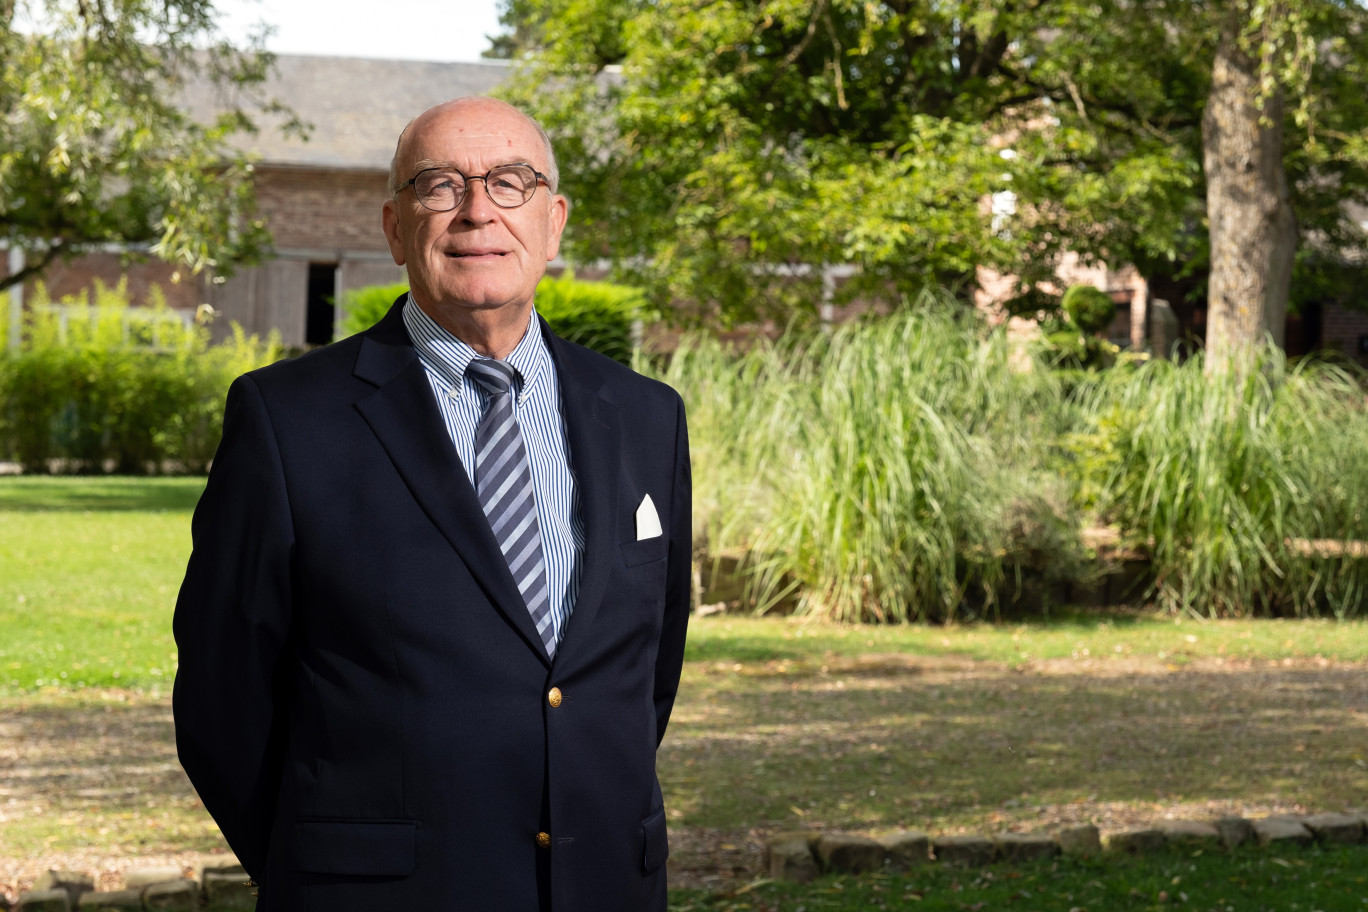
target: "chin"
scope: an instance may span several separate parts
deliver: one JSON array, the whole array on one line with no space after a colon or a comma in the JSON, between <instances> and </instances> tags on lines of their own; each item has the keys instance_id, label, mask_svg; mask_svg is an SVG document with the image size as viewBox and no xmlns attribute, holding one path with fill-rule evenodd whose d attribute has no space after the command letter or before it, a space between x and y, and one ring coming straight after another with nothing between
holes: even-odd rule
<instances>
[{"instance_id":1,"label":"chin","mask_svg":"<svg viewBox=\"0 0 1368 912\"><path fill-rule=\"evenodd\" d=\"M491 311L506 310L514 312L530 307L531 295L522 296L505 289L498 289L463 287L449 287L440 290L435 299L443 305L471 311Z\"/></svg>"}]
</instances>

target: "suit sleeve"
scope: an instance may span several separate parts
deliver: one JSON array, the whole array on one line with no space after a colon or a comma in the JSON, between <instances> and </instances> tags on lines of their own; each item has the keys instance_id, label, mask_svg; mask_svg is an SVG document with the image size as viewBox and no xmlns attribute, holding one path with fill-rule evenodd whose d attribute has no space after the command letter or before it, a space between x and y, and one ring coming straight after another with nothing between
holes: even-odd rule
<instances>
[{"instance_id":1,"label":"suit sleeve","mask_svg":"<svg viewBox=\"0 0 1368 912\"><path fill-rule=\"evenodd\" d=\"M179 662L172 696L179 758L203 802L250 876L262 879L284 756L285 728L280 667L290 625L292 601L291 560L293 542L290 510L277 440L262 395L252 378L244 375L233 384L227 398L223 434L206 487L192 520L193 549L177 602L173 624Z\"/></svg>"},{"instance_id":2,"label":"suit sleeve","mask_svg":"<svg viewBox=\"0 0 1368 912\"><path fill-rule=\"evenodd\" d=\"M683 663L686 633L692 598L692 515L691 472L687 429L683 401L677 399L677 431L675 443L673 495L670 510L669 548L667 556L666 585L664 616L656 665L654 695L658 745L663 738L677 693Z\"/></svg>"}]
</instances>

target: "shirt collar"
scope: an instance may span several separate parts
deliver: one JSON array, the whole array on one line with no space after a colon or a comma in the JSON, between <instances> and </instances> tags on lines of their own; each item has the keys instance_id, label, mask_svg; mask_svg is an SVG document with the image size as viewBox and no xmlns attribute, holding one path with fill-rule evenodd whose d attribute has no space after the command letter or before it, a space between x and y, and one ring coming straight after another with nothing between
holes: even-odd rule
<instances>
[{"instance_id":1,"label":"shirt collar","mask_svg":"<svg viewBox=\"0 0 1368 912\"><path fill-rule=\"evenodd\" d=\"M424 365L435 372L447 382L450 396L458 401L466 384L465 373L470 361L483 357L470 346L450 333L427 314L408 296L402 314L409 335ZM510 355L505 359L517 372L517 399L520 404L542 384L551 360L534 309L523 337Z\"/></svg>"}]
</instances>

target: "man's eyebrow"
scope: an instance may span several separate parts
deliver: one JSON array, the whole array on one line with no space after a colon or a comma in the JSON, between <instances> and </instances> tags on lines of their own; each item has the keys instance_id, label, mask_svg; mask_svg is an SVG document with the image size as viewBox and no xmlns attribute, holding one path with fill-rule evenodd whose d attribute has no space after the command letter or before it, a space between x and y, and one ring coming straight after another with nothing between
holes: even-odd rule
<instances>
[{"instance_id":1,"label":"man's eyebrow","mask_svg":"<svg viewBox=\"0 0 1368 912\"><path fill-rule=\"evenodd\" d=\"M427 159L423 159L414 164L415 173L435 168L441 168L457 170L455 165L449 161Z\"/></svg>"},{"instance_id":2,"label":"man's eyebrow","mask_svg":"<svg viewBox=\"0 0 1368 912\"><path fill-rule=\"evenodd\" d=\"M437 168L460 171L464 174L461 168L449 160L422 159L413 164L414 173ZM537 167L525 159L510 159L510 160L498 162L489 167L498 168L513 165L529 165L535 169Z\"/></svg>"}]
</instances>

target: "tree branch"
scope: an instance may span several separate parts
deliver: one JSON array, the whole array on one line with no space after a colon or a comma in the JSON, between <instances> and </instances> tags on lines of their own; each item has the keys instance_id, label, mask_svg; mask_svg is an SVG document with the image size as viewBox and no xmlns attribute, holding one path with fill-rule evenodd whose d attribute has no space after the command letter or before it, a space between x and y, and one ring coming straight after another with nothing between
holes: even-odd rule
<instances>
[{"instance_id":1,"label":"tree branch","mask_svg":"<svg viewBox=\"0 0 1368 912\"><path fill-rule=\"evenodd\" d=\"M809 21L807 29L803 37L785 57L783 62L783 66L792 66L811 43L817 29L818 21L825 9L827 0L818 0Z\"/></svg>"},{"instance_id":2,"label":"tree branch","mask_svg":"<svg viewBox=\"0 0 1368 912\"><path fill-rule=\"evenodd\" d=\"M68 250L70 245L60 240L45 250L37 262L27 264L18 272L0 279L0 292L25 282L30 278L35 277L43 272L51 263Z\"/></svg>"}]
</instances>

